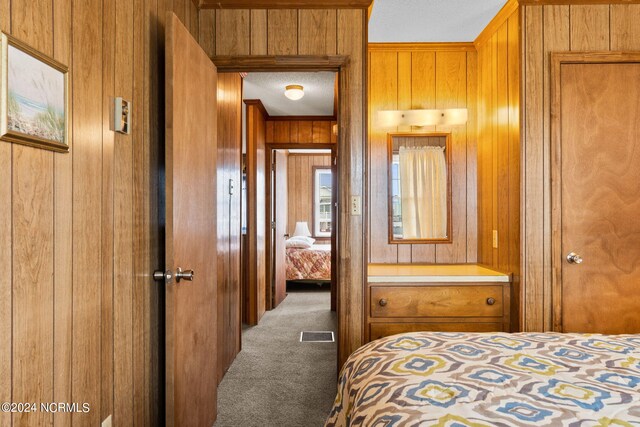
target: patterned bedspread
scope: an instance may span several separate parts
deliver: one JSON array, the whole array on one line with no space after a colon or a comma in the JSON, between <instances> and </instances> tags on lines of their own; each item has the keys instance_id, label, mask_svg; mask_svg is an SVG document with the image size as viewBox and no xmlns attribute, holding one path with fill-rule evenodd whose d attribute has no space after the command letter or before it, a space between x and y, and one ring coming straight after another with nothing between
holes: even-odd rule
<instances>
[{"instance_id":1,"label":"patterned bedspread","mask_svg":"<svg viewBox=\"0 0 640 427\"><path fill-rule=\"evenodd\" d=\"M331 280L331 245L313 245L310 249L290 248L286 248L286 280Z\"/></svg>"},{"instance_id":2,"label":"patterned bedspread","mask_svg":"<svg viewBox=\"0 0 640 427\"><path fill-rule=\"evenodd\" d=\"M640 335L611 336L547 333L495 334L465 333L412 333L392 336L369 343L352 354L341 372L338 393L326 426L440 426L444 427L483 426L640 426Z\"/></svg>"}]
</instances>

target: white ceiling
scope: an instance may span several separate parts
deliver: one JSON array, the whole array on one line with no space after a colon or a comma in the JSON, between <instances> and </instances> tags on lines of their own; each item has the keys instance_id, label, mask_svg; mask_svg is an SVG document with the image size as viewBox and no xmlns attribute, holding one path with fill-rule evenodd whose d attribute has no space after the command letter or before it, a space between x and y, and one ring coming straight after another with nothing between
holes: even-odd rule
<instances>
[{"instance_id":1,"label":"white ceiling","mask_svg":"<svg viewBox=\"0 0 640 427\"><path fill-rule=\"evenodd\" d=\"M474 40L504 5L507 0L375 0L369 23L369 42L469 42Z\"/></svg>"},{"instance_id":2,"label":"white ceiling","mask_svg":"<svg viewBox=\"0 0 640 427\"><path fill-rule=\"evenodd\" d=\"M270 116L333 116L334 98L335 72L275 72L269 73L257 72L248 74L244 79L243 94L243 99L260 99ZM295 101L290 100L284 96L285 86L298 83L304 87L305 96L301 100Z\"/></svg>"}]
</instances>

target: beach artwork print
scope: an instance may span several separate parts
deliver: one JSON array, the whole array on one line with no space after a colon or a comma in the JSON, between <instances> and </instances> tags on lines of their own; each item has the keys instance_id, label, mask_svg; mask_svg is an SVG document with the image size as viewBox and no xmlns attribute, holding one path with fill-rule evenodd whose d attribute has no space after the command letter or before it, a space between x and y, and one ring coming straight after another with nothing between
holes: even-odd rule
<instances>
[{"instance_id":1,"label":"beach artwork print","mask_svg":"<svg viewBox=\"0 0 640 427\"><path fill-rule=\"evenodd\" d=\"M30 145L39 145L44 148L55 149L62 151L68 151L66 131L67 117L66 70L51 60L40 55L35 55L15 44L10 38L4 51L6 55L5 62L6 77L4 93L6 97L6 127L2 138Z\"/></svg>"}]
</instances>

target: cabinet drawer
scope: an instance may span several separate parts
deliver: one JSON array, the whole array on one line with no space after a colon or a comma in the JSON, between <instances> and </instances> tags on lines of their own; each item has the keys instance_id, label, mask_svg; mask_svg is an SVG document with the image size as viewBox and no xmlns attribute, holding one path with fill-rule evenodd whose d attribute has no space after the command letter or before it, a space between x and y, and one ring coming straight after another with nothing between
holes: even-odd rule
<instances>
[{"instance_id":1,"label":"cabinet drawer","mask_svg":"<svg viewBox=\"0 0 640 427\"><path fill-rule=\"evenodd\" d=\"M501 317L503 313L503 303L502 286L464 285L466 286L371 286L370 291L370 309L372 317Z\"/></svg>"},{"instance_id":2,"label":"cabinet drawer","mask_svg":"<svg viewBox=\"0 0 640 427\"><path fill-rule=\"evenodd\" d=\"M372 323L370 326L370 341L387 336L403 333L428 331L435 332L498 332L502 331L502 324L493 322L485 323L457 323L452 322L448 323Z\"/></svg>"}]
</instances>

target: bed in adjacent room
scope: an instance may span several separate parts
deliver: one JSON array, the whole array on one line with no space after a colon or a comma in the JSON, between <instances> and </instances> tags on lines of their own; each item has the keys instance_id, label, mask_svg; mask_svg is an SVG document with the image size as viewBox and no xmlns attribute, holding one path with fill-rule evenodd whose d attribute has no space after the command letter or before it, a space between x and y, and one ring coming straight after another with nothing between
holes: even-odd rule
<instances>
[{"instance_id":1,"label":"bed in adjacent room","mask_svg":"<svg viewBox=\"0 0 640 427\"><path fill-rule=\"evenodd\" d=\"M623 335L613 336L551 333L451 333L420 332L391 336L368 343L350 356L340 375L336 400L326 426L568 426L623 426L640 425L640 335Z\"/></svg>"},{"instance_id":2,"label":"bed in adjacent room","mask_svg":"<svg viewBox=\"0 0 640 427\"><path fill-rule=\"evenodd\" d=\"M331 281L331 244L314 244L308 247L287 247L286 252L286 280L299 281L305 280L314 281Z\"/></svg>"}]
</instances>

